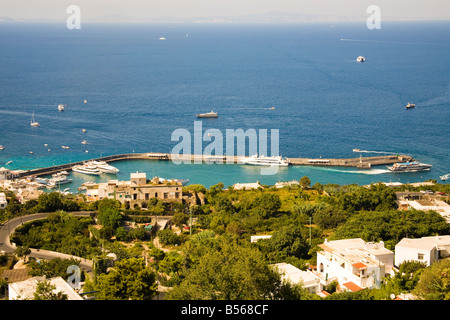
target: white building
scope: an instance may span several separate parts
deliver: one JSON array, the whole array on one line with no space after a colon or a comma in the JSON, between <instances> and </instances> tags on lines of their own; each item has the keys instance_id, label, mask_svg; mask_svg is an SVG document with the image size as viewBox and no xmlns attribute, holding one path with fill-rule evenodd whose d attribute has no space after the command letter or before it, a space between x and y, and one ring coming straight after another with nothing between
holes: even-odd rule
<instances>
[{"instance_id":1,"label":"white building","mask_svg":"<svg viewBox=\"0 0 450 320\"><path fill-rule=\"evenodd\" d=\"M3 209L5 209L8 203L7 204L6 195L4 193L0 193L0 210Z\"/></svg>"},{"instance_id":2,"label":"white building","mask_svg":"<svg viewBox=\"0 0 450 320\"><path fill-rule=\"evenodd\" d=\"M11 283L8 286L9 300L33 300L36 289L39 282L45 280L45 277L34 277L23 281ZM55 286L54 293L61 292L67 296L67 300L84 300L63 278L59 277L48 279L48 280L52 286Z\"/></svg>"},{"instance_id":3,"label":"white building","mask_svg":"<svg viewBox=\"0 0 450 320\"><path fill-rule=\"evenodd\" d=\"M327 241L319 246L322 250L317 253L317 272L321 277L325 285L335 280L340 284L342 288L352 291L356 291L365 288L369 288L378 287L382 278L387 274L391 273L394 261L394 253L390 250L386 249L383 242L378 243L366 242L360 238L331 241Z\"/></svg>"},{"instance_id":4,"label":"white building","mask_svg":"<svg viewBox=\"0 0 450 320\"><path fill-rule=\"evenodd\" d=\"M261 185L258 180L256 183L237 183L233 185L233 189L236 190L246 190L257 189L262 188L262 185Z\"/></svg>"},{"instance_id":5,"label":"white building","mask_svg":"<svg viewBox=\"0 0 450 320\"><path fill-rule=\"evenodd\" d=\"M397 267L402 263L406 261L415 261L424 262L428 266L439 260L450 257L450 235L443 236L436 236L424 237L416 239L403 238L395 247L395 264Z\"/></svg>"},{"instance_id":6,"label":"white building","mask_svg":"<svg viewBox=\"0 0 450 320\"><path fill-rule=\"evenodd\" d=\"M258 241L258 240L265 239L269 239L273 236L271 235L254 235L256 236L251 236L251 243L254 243Z\"/></svg>"},{"instance_id":7,"label":"white building","mask_svg":"<svg viewBox=\"0 0 450 320\"><path fill-rule=\"evenodd\" d=\"M322 292L323 286L321 282L319 277L310 271L303 271L290 264L286 263L280 263L272 265L277 268L283 279L293 284L300 284L311 293L318 294Z\"/></svg>"}]
</instances>

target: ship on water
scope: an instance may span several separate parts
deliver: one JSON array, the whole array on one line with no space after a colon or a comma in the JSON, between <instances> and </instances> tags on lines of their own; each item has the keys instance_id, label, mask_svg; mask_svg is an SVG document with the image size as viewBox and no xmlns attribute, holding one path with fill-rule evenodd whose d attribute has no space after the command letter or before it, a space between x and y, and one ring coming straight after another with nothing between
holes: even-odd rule
<instances>
[{"instance_id":1,"label":"ship on water","mask_svg":"<svg viewBox=\"0 0 450 320\"><path fill-rule=\"evenodd\" d=\"M390 171L395 172L413 172L429 170L432 166L432 165L422 163L415 161L412 162L396 163L391 166L392 167L387 167Z\"/></svg>"},{"instance_id":2,"label":"ship on water","mask_svg":"<svg viewBox=\"0 0 450 320\"><path fill-rule=\"evenodd\" d=\"M218 117L218 113L213 111L213 110L210 112L201 114L197 114L197 117L200 118L216 118Z\"/></svg>"},{"instance_id":3,"label":"ship on water","mask_svg":"<svg viewBox=\"0 0 450 320\"><path fill-rule=\"evenodd\" d=\"M365 57L361 56L358 56L356 60L359 62L365 62Z\"/></svg>"},{"instance_id":4,"label":"ship on water","mask_svg":"<svg viewBox=\"0 0 450 320\"><path fill-rule=\"evenodd\" d=\"M415 107L415 104L411 103L409 103L406 105L406 109L411 109Z\"/></svg>"},{"instance_id":5,"label":"ship on water","mask_svg":"<svg viewBox=\"0 0 450 320\"><path fill-rule=\"evenodd\" d=\"M249 157L242 160L241 163L243 164L250 165L271 166L288 166L289 162L281 157L282 156L270 156L272 157L264 156L258 156L258 154Z\"/></svg>"}]
</instances>

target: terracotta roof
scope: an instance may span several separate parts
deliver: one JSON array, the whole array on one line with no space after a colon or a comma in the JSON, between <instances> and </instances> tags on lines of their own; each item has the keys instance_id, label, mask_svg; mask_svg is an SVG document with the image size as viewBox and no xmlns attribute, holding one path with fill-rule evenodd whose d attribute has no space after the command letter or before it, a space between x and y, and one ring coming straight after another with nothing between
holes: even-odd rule
<instances>
[{"instance_id":1,"label":"terracotta roof","mask_svg":"<svg viewBox=\"0 0 450 320\"><path fill-rule=\"evenodd\" d=\"M348 283L344 283L343 286L344 286L350 290L350 291L355 292L363 289L354 283L352 282L346 282Z\"/></svg>"},{"instance_id":2,"label":"terracotta roof","mask_svg":"<svg viewBox=\"0 0 450 320\"><path fill-rule=\"evenodd\" d=\"M3 272L2 277L3 279L7 279L9 283L11 283L26 280L32 277L29 275L28 274L28 270L26 269L12 269L10 270L6 270Z\"/></svg>"},{"instance_id":3,"label":"terracotta roof","mask_svg":"<svg viewBox=\"0 0 450 320\"><path fill-rule=\"evenodd\" d=\"M360 262L352 264L352 266L358 269L366 269L367 267L368 266L363 263Z\"/></svg>"}]
</instances>

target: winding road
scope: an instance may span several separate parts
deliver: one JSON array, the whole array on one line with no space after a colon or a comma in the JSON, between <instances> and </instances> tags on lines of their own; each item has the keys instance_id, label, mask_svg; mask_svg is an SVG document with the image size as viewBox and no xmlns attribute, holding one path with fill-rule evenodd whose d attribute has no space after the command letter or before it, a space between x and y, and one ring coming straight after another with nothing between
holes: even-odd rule
<instances>
[{"instance_id":1,"label":"winding road","mask_svg":"<svg viewBox=\"0 0 450 320\"><path fill-rule=\"evenodd\" d=\"M0 253L13 253L16 248L15 244L10 242L10 236L16 228L22 225L23 223L46 218L49 213L39 213L13 218L0 227ZM31 249L30 247L31 252L29 256L38 259L50 260L58 257L62 259L68 259L73 258L80 261L80 268L89 274L93 274L93 264L92 260L88 260L80 257L47 250L37 249ZM80 211L78 212L68 212L73 215L81 217L91 216L92 212L86 211Z\"/></svg>"}]
</instances>

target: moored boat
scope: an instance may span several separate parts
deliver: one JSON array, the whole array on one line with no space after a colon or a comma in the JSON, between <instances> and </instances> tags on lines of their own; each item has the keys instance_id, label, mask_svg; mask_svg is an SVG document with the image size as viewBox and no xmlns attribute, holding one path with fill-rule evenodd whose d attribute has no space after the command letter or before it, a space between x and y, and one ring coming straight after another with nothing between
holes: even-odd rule
<instances>
[{"instance_id":1,"label":"moored boat","mask_svg":"<svg viewBox=\"0 0 450 320\"><path fill-rule=\"evenodd\" d=\"M97 167L90 165L85 164L83 165L77 165L73 167L72 166L72 171L75 172L90 175L100 175L100 173L101 173Z\"/></svg>"},{"instance_id":2,"label":"moored boat","mask_svg":"<svg viewBox=\"0 0 450 320\"><path fill-rule=\"evenodd\" d=\"M253 156L245 158L241 161L241 163L249 165L270 166L288 166L289 162L281 157L282 156L270 156L272 157L264 156L258 156L258 154L253 155Z\"/></svg>"}]
</instances>

